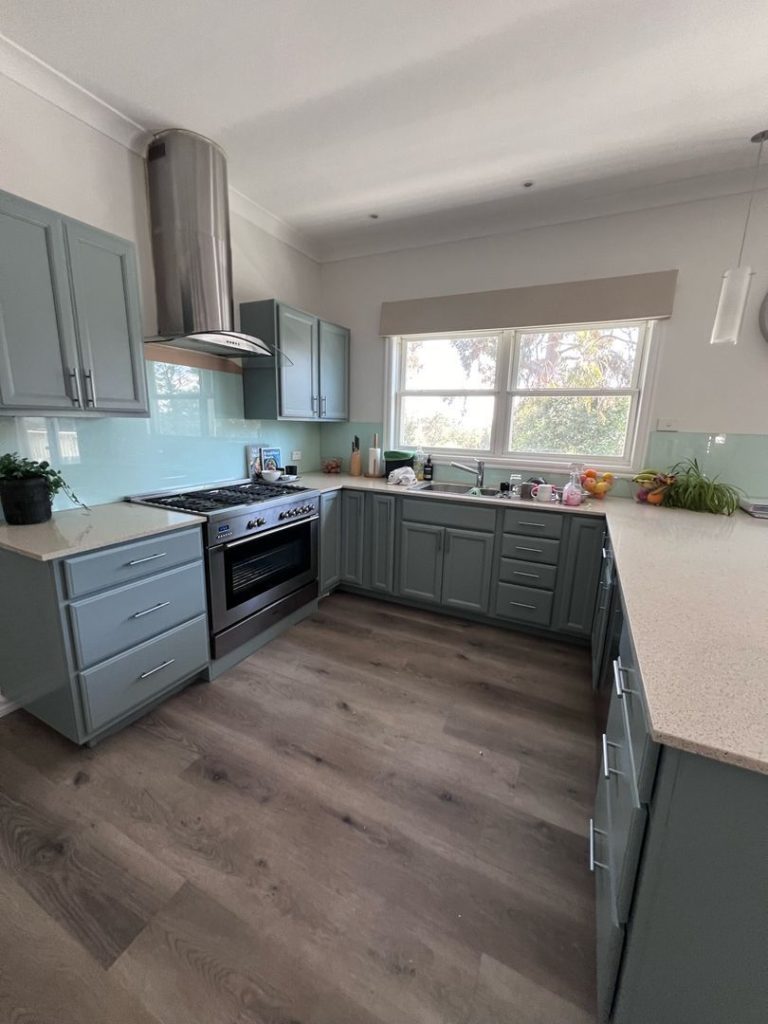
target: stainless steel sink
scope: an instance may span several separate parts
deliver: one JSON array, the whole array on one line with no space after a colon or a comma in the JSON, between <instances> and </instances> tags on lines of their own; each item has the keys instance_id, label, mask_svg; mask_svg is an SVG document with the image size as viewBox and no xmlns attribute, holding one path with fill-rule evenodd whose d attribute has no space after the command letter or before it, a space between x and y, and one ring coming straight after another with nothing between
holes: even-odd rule
<instances>
[{"instance_id":1,"label":"stainless steel sink","mask_svg":"<svg viewBox=\"0 0 768 1024\"><path fill-rule=\"evenodd\" d=\"M454 483L427 482L417 484L409 488L408 490L435 493L467 495L473 489L472 485ZM480 496L489 497L495 497L498 493L498 488L485 487L480 489Z\"/></svg>"}]
</instances>

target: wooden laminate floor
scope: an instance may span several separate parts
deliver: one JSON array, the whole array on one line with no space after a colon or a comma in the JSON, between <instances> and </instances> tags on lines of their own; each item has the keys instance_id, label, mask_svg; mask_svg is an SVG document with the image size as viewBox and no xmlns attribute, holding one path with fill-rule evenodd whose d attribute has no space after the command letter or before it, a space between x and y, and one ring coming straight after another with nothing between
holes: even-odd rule
<instances>
[{"instance_id":1,"label":"wooden laminate floor","mask_svg":"<svg viewBox=\"0 0 768 1024\"><path fill-rule=\"evenodd\" d=\"M588 1024L593 1021L594 955L593 889L585 863L585 826L594 789L596 753L587 653L568 646L340 593L323 602L320 611L211 685L194 685L136 724L91 750L79 750L21 711L0 721L0 1023L5 1024L537 1024Z\"/></svg>"}]
</instances>

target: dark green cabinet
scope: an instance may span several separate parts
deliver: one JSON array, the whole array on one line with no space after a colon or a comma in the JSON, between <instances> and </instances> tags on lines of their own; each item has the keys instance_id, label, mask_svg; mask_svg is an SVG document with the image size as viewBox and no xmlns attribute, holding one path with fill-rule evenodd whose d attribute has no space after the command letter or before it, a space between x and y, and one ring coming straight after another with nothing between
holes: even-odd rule
<instances>
[{"instance_id":1,"label":"dark green cabinet","mask_svg":"<svg viewBox=\"0 0 768 1024\"><path fill-rule=\"evenodd\" d=\"M493 534L476 531L447 528L445 534L442 585L442 604L453 609L484 614L488 612L494 540Z\"/></svg>"},{"instance_id":2,"label":"dark green cabinet","mask_svg":"<svg viewBox=\"0 0 768 1024\"><path fill-rule=\"evenodd\" d=\"M321 320L317 317L274 300L241 303L241 330L262 339L279 352L276 358L260 357L247 360L244 367L244 405L246 418L302 420L348 420L349 330Z\"/></svg>"},{"instance_id":3,"label":"dark green cabinet","mask_svg":"<svg viewBox=\"0 0 768 1024\"><path fill-rule=\"evenodd\" d=\"M359 587L366 586L365 559L366 543L365 528L365 493L357 491L346 490L342 491L342 535L341 580Z\"/></svg>"},{"instance_id":4,"label":"dark green cabinet","mask_svg":"<svg viewBox=\"0 0 768 1024\"><path fill-rule=\"evenodd\" d=\"M399 537L399 568L397 593L402 597L433 604L440 604L442 587L444 528L440 526L414 522L401 522Z\"/></svg>"},{"instance_id":5,"label":"dark green cabinet","mask_svg":"<svg viewBox=\"0 0 768 1024\"><path fill-rule=\"evenodd\" d=\"M32 411L40 413L84 412L147 416L148 408L135 248L132 243L11 195L0 192L0 412L13 415Z\"/></svg>"},{"instance_id":6,"label":"dark green cabinet","mask_svg":"<svg viewBox=\"0 0 768 1024\"><path fill-rule=\"evenodd\" d=\"M395 539L395 497L389 495L373 494L368 496L368 515L370 546L370 576L369 585L371 590L391 594L394 589Z\"/></svg>"},{"instance_id":7,"label":"dark green cabinet","mask_svg":"<svg viewBox=\"0 0 768 1024\"><path fill-rule=\"evenodd\" d=\"M319 588L321 594L325 594L337 586L341 578L342 528L342 492L338 490L322 494L320 498L320 516L319 535L320 539L319 564Z\"/></svg>"},{"instance_id":8,"label":"dark green cabinet","mask_svg":"<svg viewBox=\"0 0 768 1024\"><path fill-rule=\"evenodd\" d=\"M559 584L555 602L553 626L556 630L583 637L591 637L601 565L601 554L605 533L605 524L602 518L587 518L574 513L569 522L567 545L559 571Z\"/></svg>"}]
</instances>

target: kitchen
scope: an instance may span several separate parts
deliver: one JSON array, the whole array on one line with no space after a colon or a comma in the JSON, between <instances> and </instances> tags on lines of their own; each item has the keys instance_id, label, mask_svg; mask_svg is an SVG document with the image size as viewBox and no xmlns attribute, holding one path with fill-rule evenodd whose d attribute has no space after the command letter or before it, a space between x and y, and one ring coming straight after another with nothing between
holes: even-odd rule
<instances>
[{"instance_id":1,"label":"kitchen","mask_svg":"<svg viewBox=\"0 0 768 1024\"><path fill-rule=\"evenodd\" d=\"M343 43L305 4L306 34L292 39L287 10L212 12L196 4L194 30L173 11L121 11L109 5L4 4L0 58L3 363L0 373L0 452L52 463L87 509L58 493L50 523L0 526L3 671L0 897L8 927L2 945L4 1016L60 1020L567 1021L752 1022L764 1019L766 726L760 612L766 550L761 520L638 505L631 478L649 465L662 472L689 458L752 498L768 494L763 387L768 355L759 320L767 285L764 172L748 139L763 126L739 49L767 27L748 4L725 16L715 2L656 13L677 48L678 121L696 106L706 40L722 49L743 106L722 108L726 130L664 150L627 170L608 143L619 129L566 144L583 179L568 182L534 149L510 166L504 189L478 175L471 198L433 164L433 197L419 205L412 171L379 158L416 85L426 107L396 130L405 152L426 129L451 148L428 114L446 83L419 60L431 44L441 68L461 46L472 73L445 98L464 130L522 109L504 72L503 44L542 41L509 4L483 3L483 30L459 4L445 25L432 3L409 16L409 40L385 8L345 13L343 84L329 62L307 63L318 83L265 74L277 58L259 48L266 90L256 128L246 128L252 104L236 75L205 89L154 61L154 80L142 82L131 59L183 30L190 55L255 44L236 27L269 25L292 58ZM634 324L629 376L600 401L627 404L624 454L505 455L505 431L540 339L524 326ZM180 272L191 248L157 245L166 223L151 206L153 135L176 124L223 147L230 187L206 192L228 202L232 276L200 275L236 320L162 326L167 252L177 293L194 294ZM434 391L450 392L477 444L412 443L435 460L432 491L350 474L350 447L403 449ZM576 506L500 496L513 471L563 485L572 460L616 475L612 491ZM738 345L710 345L723 270L736 265L741 234L752 281ZM577 5L548 18L602 52L633 35ZM276 449L298 481L255 481L266 501L200 493L249 487L247 448ZM235 329L267 348L242 360L187 334ZM598 77L579 69L570 81L583 106L602 111ZM665 65L665 49L638 14L650 71ZM391 125L360 127L372 95L390 104ZM381 78L376 84L356 43L374 30ZM484 496L469 496L472 477L448 464L484 461ZM510 143L477 127L476 141L509 159ZM297 139L316 148L317 165L296 167ZM38 238L9 223L42 230L49 259L42 274ZM496 68L493 93L478 67ZM232 616L237 581L248 594ZM372 149L352 145L370 129ZM170 204L183 219L195 204ZM321 472L340 457L343 473Z\"/></svg>"}]
</instances>

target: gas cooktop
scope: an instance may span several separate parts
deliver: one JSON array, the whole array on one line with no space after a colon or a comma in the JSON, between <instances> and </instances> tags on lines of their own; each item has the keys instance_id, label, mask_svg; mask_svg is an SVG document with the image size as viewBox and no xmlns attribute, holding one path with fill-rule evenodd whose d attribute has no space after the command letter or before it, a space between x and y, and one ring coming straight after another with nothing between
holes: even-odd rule
<instances>
[{"instance_id":1,"label":"gas cooktop","mask_svg":"<svg viewBox=\"0 0 768 1024\"><path fill-rule=\"evenodd\" d=\"M245 482L224 485L219 487L198 489L174 493L166 493L143 495L128 499L143 504L206 515L212 515L240 507L294 496L307 491L306 487L291 485L271 484L256 482Z\"/></svg>"}]
</instances>

